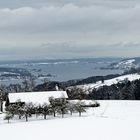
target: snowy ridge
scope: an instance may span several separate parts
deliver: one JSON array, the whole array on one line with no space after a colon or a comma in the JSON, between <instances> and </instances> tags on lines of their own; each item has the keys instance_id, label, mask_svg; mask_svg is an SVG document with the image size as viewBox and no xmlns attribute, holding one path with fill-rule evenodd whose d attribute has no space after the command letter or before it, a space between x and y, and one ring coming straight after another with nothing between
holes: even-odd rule
<instances>
[{"instance_id":1,"label":"snowy ridge","mask_svg":"<svg viewBox=\"0 0 140 140\"><path fill-rule=\"evenodd\" d=\"M111 86L113 84L118 84L116 83L121 82L125 80L126 79L130 81L134 81L135 80L140 79L140 74L127 74L129 75L125 75L114 78L113 79L105 80L103 84L101 81L100 81L96 83L89 84L85 85L80 85L76 87L81 88L85 90L91 89L98 88L102 86L106 86L104 85Z\"/></svg>"},{"instance_id":2,"label":"snowy ridge","mask_svg":"<svg viewBox=\"0 0 140 140\"><path fill-rule=\"evenodd\" d=\"M111 68L112 67L116 69L129 69L137 67L136 63L135 65L136 60L134 59L126 59L128 60L123 60L117 63L113 64L112 64Z\"/></svg>"},{"instance_id":3,"label":"snowy ridge","mask_svg":"<svg viewBox=\"0 0 140 140\"><path fill-rule=\"evenodd\" d=\"M125 67L130 68L133 66L134 66L135 59L131 59L129 60L125 60L120 62L116 65L116 69L118 67L122 67L127 68Z\"/></svg>"}]
</instances>

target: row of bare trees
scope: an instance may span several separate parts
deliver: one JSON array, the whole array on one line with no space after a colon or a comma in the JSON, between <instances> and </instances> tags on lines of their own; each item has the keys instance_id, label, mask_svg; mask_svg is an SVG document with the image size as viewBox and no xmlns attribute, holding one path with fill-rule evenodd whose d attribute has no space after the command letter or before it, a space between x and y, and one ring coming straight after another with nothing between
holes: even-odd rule
<instances>
[{"instance_id":1,"label":"row of bare trees","mask_svg":"<svg viewBox=\"0 0 140 140\"><path fill-rule=\"evenodd\" d=\"M49 104L45 103L41 105L42 104L35 105L37 104L29 103L25 104L19 101L15 104L12 104L7 107L6 111L6 115L4 119L8 121L9 124L9 120L15 117L16 116L18 116L19 119L21 119L25 118L26 121L28 121L28 118L33 116L33 115L37 117L40 116L44 116L44 119L47 119L47 116L51 116L56 117L57 115L61 115L63 118L65 114L69 114L73 115L73 113L79 113L79 115L80 117L83 112L86 112L86 109L84 103L81 103L80 101L76 103L71 103L66 100L67 99L62 98L58 99L50 98L49 100Z\"/></svg>"}]
</instances>

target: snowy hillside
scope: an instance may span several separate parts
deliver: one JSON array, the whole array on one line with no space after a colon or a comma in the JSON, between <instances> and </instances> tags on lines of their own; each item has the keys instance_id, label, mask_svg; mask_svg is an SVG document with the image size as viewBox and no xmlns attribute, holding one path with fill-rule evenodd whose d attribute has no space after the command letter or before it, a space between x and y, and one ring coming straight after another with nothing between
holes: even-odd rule
<instances>
[{"instance_id":1,"label":"snowy hillside","mask_svg":"<svg viewBox=\"0 0 140 140\"><path fill-rule=\"evenodd\" d=\"M118 84L116 83L121 82L126 79L130 81L134 81L135 80L140 79L140 74L127 74L129 75L120 76L112 79L106 80L105 80L103 84L100 80L99 82L90 84L82 85L76 86L80 88L81 88L85 90L96 88L106 85L109 86L113 84Z\"/></svg>"},{"instance_id":2,"label":"snowy hillside","mask_svg":"<svg viewBox=\"0 0 140 140\"><path fill-rule=\"evenodd\" d=\"M123 69L127 69L136 67L136 64L134 63L135 61L135 59L131 59L129 60L125 60L121 61L113 66L115 68Z\"/></svg>"},{"instance_id":3,"label":"snowy hillside","mask_svg":"<svg viewBox=\"0 0 140 140\"><path fill-rule=\"evenodd\" d=\"M43 120L32 121L26 122L12 122L9 124L2 120L2 115L0 115L0 133L1 131L0 138L3 140L10 140L8 139L17 140L52 140L94 140L92 139L99 140L140 140L139 129L140 131L140 122L139 120L140 116L140 112L137 110L140 110L140 102L138 101L98 101L101 105L101 107L94 109L89 110L89 112L81 117L76 116L63 118L49 119L45 121Z\"/></svg>"},{"instance_id":4,"label":"snowy hillside","mask_svg":"<svg viewBox=\"0 0 140 140\"><path fill-rule=\"evenodd\" d=\"M140 57L136 57L136 58L125 59L115 63L113 63L108 67L111 69L125 69L126 70L127 69L136 68L140 67Z\"/></svg>"}]
</instances>

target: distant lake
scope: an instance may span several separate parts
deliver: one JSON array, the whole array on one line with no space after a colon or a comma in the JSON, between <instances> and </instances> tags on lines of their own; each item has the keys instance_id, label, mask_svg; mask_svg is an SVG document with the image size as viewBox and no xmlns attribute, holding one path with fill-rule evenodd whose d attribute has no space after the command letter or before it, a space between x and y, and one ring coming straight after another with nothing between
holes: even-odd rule
<instances>
[{"instance_id":1,"label":"distant lake","mask_svg":"<svg viewBox=\"0 0 140 140\"><path fill-rule=\"evenodd\" d=\"M79 79L86 78L92 76L102 75L115 74L119 74L123 72L122 70L115 70L103 69L99 69L102 67L106 67L112 63L115 62L119 61L121 59L113 58L96 58L91 59L73 59L67 60L63 59L53 60L40 60L34 61L36 60L28 61L14 61L0 62L0 66L3 67L11 67L22 68L26 69L35 75L41 74L44 75L48 75L48 77L46 77L50 80L61 81L65 81L75 79Z\"/></svg>"}]
</instances>

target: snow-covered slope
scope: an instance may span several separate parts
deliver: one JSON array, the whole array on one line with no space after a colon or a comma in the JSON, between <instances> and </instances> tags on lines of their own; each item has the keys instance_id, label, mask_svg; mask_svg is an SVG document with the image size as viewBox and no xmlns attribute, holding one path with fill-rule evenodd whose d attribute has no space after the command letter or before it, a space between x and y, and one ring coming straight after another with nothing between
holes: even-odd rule
<instances>
[{"instance_id":1,"label":"snow-covered slope","mask_svg":"<svg viewBox=\"0 0 140 140\"><path fill-rule=\"evenodd\" d=\"M135 80L140 79L140 74L127 74L129 75L120 76L112 79L106 80L105 80L103 84L100 80L99 82L90 84L82 85L76 86L80 88L81 88L85 90L96 88L106 85L109 86L113 84L118 84L116 83L121 82L126 79L130 81L134 81Z\"/></svg>"},{"instance_id":2,"label":"snow-covered slope","mask_svg":"<svg viewBox=\"0 0 140 140\"><path fill-rule=\"evenodd\" d=\"M133 58L125 59L115 63L113 63L108 67L111 69L125 69L126 70L127 69L136 68L140 67L140 57L137 57Z\"/></svg>"},{"instance_id":3,"label":"snow-covered slope","mask_svg":"<svg viewBox=\"0 0 140 140\"><path fill-rule=\"evenodd\" d=\"M55 119L50 119L45 121L43 120L25 122L21 122L15 123L11 122L10 124L6 124L6 121L3 122L2 123L0 119L0 139L3 140L58 140L111 140L140 140L139 129L140 131L140 119L139 121L140 115L140 102L138 101L98 101L101 105L101 107L94 109L92 109L86 114L82 117L75 116L62 119L59 118Z\"/></svg>"},{"instance_id":4,"label":"snow-covered slope","mask_svg":"<svg viewBox=\"0 0 140 140\"><path fill-rule=\"evenodd\" d=\"M125 60L121 61L113 66L114 68L125 69L129 69L133 67L133 68L137 66L136 65L134 62L135 62L135 59L127 59L129 60Z\"/></svg>"}]
</instances>

